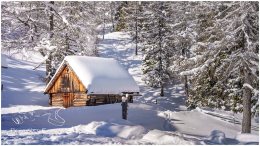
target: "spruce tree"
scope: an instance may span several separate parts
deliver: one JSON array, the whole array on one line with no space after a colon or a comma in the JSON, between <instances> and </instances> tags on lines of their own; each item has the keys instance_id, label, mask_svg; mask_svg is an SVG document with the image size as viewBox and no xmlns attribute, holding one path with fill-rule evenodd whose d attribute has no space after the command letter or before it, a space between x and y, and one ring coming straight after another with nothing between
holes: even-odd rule
<instances>
[{"instance_id":1,"label":"spruce tree","mask_svg":"<svg viewBox=\"0 0 260 146\"><path fill-rule=\"evenodd\" d=\"M2 3L3 10L3 14L2 16L4 29L9 30L14 30L16 31L4 32L2 42L5 47L3 51L7 51L9 47L14 51L19 50L19 52L33 51L39 52L44 58L41 63L34 68L35 69L46 62L46 81L48 82L63 59L67 55L77 54L78 55L95 55L95 49L96 29L98 22L96 18L99 18L98 15L94 15L92 2L52 2L8 2ZM12 38L7 36L15 36L15 34L20 34Z\"/></svg>"},{"instance_id":2,"label":"spruce tree","mask_svg":"<svg viewBox=\"0 0 260 146\"><path fill-rule=\"evenodd\" d=\"M149 85L153 87L160 87L161 91L159 95L164 96L164 85L170 78L168 70L169 68L169 59L171 54L170 51L170 40L168 39L169 29L167 21L167 15L169 14L167 4L166 2L151 2L145 4L147 8L145 8L147 12L143 15L142 24L143 28L142 29L142 38L140 39L146 40L142 43L145 54L144 56L142 68L144 75L144 81Z\"/></svg>"},{"instance_id":3,"label":"spruce tree","mask_svg":"<svg viewBox=\"0 0 260 146\"><path fill-rule=\"evenodd\" d=\"M120 2L120 4L117 9L115 16L115 20L117 21L116 24L116 31L120 31L126 28L126 17L125 19L127 12L126 14L126 9L128 6L128 2L126 1L122 1L124 2Z\"/></svg>"},{"instance_id":4,"label":"spruce tree","mask_svg":"<svg viewBox=\"0 0 260 146\"><path fill-rule=\"evenodd\" d=\"M125 30L126 30L130 33L133 38L133 39L135 42L135 55L138 55L138 47L140 36L140 32L142 25L141 20L141 16L143 12L142 9L142 2L134 1L136 2L128 2L128 6L125 10L126 14L125 21L126 19L126 26Z\"/></svg>"}]
</instances>

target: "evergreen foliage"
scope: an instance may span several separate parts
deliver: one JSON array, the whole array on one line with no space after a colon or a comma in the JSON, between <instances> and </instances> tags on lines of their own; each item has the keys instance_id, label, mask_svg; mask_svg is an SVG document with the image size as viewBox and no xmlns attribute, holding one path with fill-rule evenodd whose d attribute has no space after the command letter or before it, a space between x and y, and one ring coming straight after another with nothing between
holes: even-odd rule
<instances>
[{"instance_id":1,"label":"evergreen foliage","mask_svg":"<svg viewBox=\"0 0 260 146\"><path fill-rule=\"evenodd\" d=\"M68 55L95 55L96 50L95 49L96 32L95 28L97 25L97 20L94 16L94 8L91 2L41 2L2 2L2 26L3 33L2 44L5 51L26 51L35 50L40 52L45 58L42 63L46 63L46 78L48 82L65 56ZM7 30L14 30L12 31L5 31Z\"/></svg>"},{"instance_id":2,"label":"evergreen foliage","mask_svg":"<svg viewBox=\"0 0 260 146\"><path fill-rule=\"evenodd\" d=\"M117 21L116 28L115 27L116 31L120 31L126 28L126 18L125 20L126 14L125 10L128 6L128 2L121 2L121 3L117 9L117 12L115 16L115 20Z\"/></svg>"},{"instance_id":3,"label":"evergreen foliage","mask_svg":"<svg viewBox=\"0 0 260 146\"><path fill-rule=\"evenodd\" d=\"M142 17L142 22L141 41L144 40L142 43L142 49L144 52L142 69L144 74L144 81L149 85L153 87L161 87L161 96L163 96L163 87L166 82L170 80L169 68L170 62L169 58L171 57L171 46L172 44L169 38L170 32L169 21L168 17L169 13L169 8L165 2L150 2L152 3L147 3L145 8L145 12Z\"/></svg>"},{"instance_id":4,"label":"evergreen foliage","mask_svg":"<svg viewBox=\"0 0 260 146\"><path fill-rule=\"evenodd\" d=\"M161 96L164 95L164 86L171 82L173 77L183 79L184 84L187 97L187 106L191 109L198 107L204 107L219 108L244 113L243 128L242 132L250 132L249 130L251 111L254 116L259 116L259 2L154 2L143 1L141 2L65 2L1 2L2 12L1 30L2 34L2 47L4 51L8 51L14 53L32 50L37 50L44 56L46 64L46 71L47 78L51 77L60 63L66 55L97 55L97 27L102 25L103 29L103 38L105 34L106 23L112 22L113 30L120 31L129 31L135 41L136 49L135 54L143 57L142 67L143 75L143 79L147 85L157 88L161 88Z\"/></svg>"}]
</instances>

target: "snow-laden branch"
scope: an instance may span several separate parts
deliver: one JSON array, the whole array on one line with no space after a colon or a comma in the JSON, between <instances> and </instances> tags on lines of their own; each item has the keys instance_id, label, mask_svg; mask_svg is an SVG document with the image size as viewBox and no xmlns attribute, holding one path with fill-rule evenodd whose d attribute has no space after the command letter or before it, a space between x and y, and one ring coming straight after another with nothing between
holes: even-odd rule
<instances>
[{"instance_id":1,"label":"snow-laden branch","mask_svg":"<svg viewBox=\"0 0 260 146\"><path fill-rule=\"evenodd\" d=\"M182 76L189 75L187 76L192 75L193 75L205 70L207 67L208 69L209 64L211 64L214 60L215 59L210 59L206 61L203 65L196 68L194 68L190 70L181 72L180 75Z\"/></svg>"},{"instance_id":2,"label":"snow-laden branch","mask_svg":"<svg viewBox=\"0 0 260 146\"><path fill-rule=\"evenodd\" d=\"M258 99L259 94L259 90L254 88L249 84L248 83L244 83L243 86L243 88L247 88L250 89L253 94L254 98L256 95Z\"/></svg>"},{"instance_id":3,"label":"snow-laden branch","mask_svg":"<svg viewBox=\"0 0 260 146\"><path fill-rule=\"evenodd\" d=\"M43 60L37 65L33 68L33 70L37 70L36 69L47 61L50 55L50 53L49 53L45 56L44 56Z\"/></svg>"},{"instance_id":4,"label":"snow-laden branch","mask_svg":"<svg viewBox=\"0 0 260 146\"><path fill-rule=\"evenodd\" d=\"M243 88L248 88L253 91L254 89L250 84L246 83L244 83L243 86Z\"/></svg>"}]
</instances>

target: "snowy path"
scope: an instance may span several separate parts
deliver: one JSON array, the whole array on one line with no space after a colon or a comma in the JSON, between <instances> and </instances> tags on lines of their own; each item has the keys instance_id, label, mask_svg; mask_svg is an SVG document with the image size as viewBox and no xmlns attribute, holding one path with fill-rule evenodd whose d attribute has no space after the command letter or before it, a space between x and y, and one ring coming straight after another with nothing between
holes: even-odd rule
<instances>
[{"instance_id":1,"label":"snowy path","mask_svg":"<svg viewBox=\"0 0 260 146\"><path fill-rule=\"evenodd\" d=\"M162 97L158 96L159 94L159 89L149 88L151 87L146 86L144 82L142 80L142 69L141 71L142 56L140 52L137 56L133 53L135 53L134 42L132 42L131 38L127 33L119 32L115 32L113 33L109 33L105 35L105 40L101 40L99 47L99 55L102 57L116 58L129 72L134 78L135 80L139 85L141 90L142 96L143 97L136 97L136 100L142 103L155 103L155 98L160 103L161 107L175 111L186 110L184 92L182 84L172 85L166 88L165 92L166 96L167 97ZM166 98L170 96L172 98Z\"/></svg>"},{"instance_id":2,"label":"snowy path","mask_svg":"<svg viewBox=\"0 0 260 146\"><path fill-rule=\"evenodd\" d=\"M100 56L105 57L109 57L117 59L130 73L134 78L140 87L142 96L140 97L136 97L134 101L136 103L140 103L151 106L157 111L158 115L164 117L166 120L162 123L161 123L166 131L177 131L187 135L193 136L199 139L207 141L207 139L213 131L218 130L224 132L227 138L224 143L231 144L229 143L236 144L239 142L235 140L235 137L239 132L241 128L241 114L234 114L230 112L226 112L220 111L221 112L206 110L198 109L191 111L187 111L185 104L185 97L184 92L183 85L177 82L176 82L167 86L165 92L166 93L165 97L160 97L159 94L160 90L151 88L145 85L141 79L142 75L141 66L142 55L135 55L135 45L132 41L130 36L126 33L118 32L110 33L105 35L105 40L101 41L99 48L100 50ZM252 133L259 135L259 127L257 122L252 119ZM157 104L155 104L155 100L157 100Z\"/></svg>"}]
</instances>

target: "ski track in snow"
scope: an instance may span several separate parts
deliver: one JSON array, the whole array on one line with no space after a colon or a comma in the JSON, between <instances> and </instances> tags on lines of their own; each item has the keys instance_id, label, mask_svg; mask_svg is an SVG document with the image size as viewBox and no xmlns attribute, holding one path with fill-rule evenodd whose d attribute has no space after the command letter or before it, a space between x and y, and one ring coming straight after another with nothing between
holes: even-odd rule
<instances>
[{"instance_id":1,"label":"ski track in snow","mask_svg":"<svg viewBox=\"0 0 260 146\"><path fill-rule=\"evenodd\" d=\"M49 123L55 126L63 126L64 125L66 121L58 114L60 110L61 110L63 109L59 109L55 111L54 118L51 118L52 114L53 113L46 113L40 116L46 116L47 114L48 118L48 123Z\"/></svg>"},{"instance_id":2,"label":"ski track in snow","mask_svg":"<svg viewBox=\"0 0 260 146\"><path fill-rule=\"evenodd\" d=\"M60 110L62 110L61 108L56 110L55 111L54 113L46 111L48 112L41 114L42 113L31 112L25 113L21 113L13 117L12 116L12 121L17 125L21 125L25 122L30 121L35 121L37 117L38 118L43 117L47 117L47 122L52 125L55 126L62 126L64 125L66 121L59 115Z\"/></svg>"}]
</instances>

